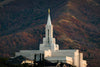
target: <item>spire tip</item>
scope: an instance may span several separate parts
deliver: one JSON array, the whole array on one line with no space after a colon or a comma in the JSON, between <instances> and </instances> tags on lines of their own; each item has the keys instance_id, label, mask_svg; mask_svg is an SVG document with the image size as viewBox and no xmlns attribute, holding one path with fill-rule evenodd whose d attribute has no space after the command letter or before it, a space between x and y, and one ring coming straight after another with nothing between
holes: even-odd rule
<instances>
[{"instance_id":1,"label":"spire tip","mask_svg":"<svg viewBox=\"0 0 100 67\"><path fill-rule=\"evenodd\" d=\"M48 10L48 14L50 14L50 7Z\"/></svg>"}]
</instances>

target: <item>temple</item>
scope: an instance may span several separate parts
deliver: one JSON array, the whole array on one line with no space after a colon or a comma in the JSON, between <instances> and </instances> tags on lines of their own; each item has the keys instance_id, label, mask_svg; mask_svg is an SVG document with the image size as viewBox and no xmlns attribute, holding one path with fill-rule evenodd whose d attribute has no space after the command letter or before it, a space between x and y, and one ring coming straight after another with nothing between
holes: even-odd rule
<instances>
[{"instance_id":1,"label":"temple","mask_svg":"<svg viewBox=\"0 0 100 67\"><path fill-rule=\"evenodd\" d=\"M21 55L26 57L32 60L34 59L34 55L37 54L37 55L44 54L44 56L43 57L47 60L53 63L58 62L58 61L63 63L67 63L71 65L73 65L77 67L86 67L87 65L87 64L86 60L83 60L83 53L80 53L78 49L71 49L61 50L60 51L59 46L60 45L56 44L56 40L57 39L53 38L53 26L51 22L50 13L50 9L48 9L48 16L47 23L45 27L45 37L43 38L43 42L41 45L40 43L39 50L20 50L20 52L16 52L15 55L16 56L17 56ZM36 59L39 60L39 58Z\"/></svg>"}]
</instances>

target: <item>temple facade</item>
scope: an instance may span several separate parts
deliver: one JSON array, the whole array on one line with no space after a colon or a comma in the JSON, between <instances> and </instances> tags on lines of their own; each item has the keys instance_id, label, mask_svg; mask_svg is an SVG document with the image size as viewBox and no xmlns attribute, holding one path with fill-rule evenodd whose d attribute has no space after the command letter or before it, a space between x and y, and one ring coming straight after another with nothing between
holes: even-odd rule
<instances>
[{"instance_id":1,"label":"temple facade","mask_svg":"<svg viewBox=\"0 0 100 67\"><path fill-rule=\"evenodd\" d=\"M45 27L45 37L43 38L43 42L41 45L40 43L39 50L20 50L20 51L15 53L15 56L17 56L21 55L26 57L32 60L34 59L34 55L36 54L40 55L38 54L44 54L44 58L49 61L53 63L58 62L58 61L64 63L65 63L76 66L77 67L86 67L87 65L87 64L86 60L83 60L83 53L80 53L78 49L71 49L61 50L60 51L59 46L60 45L56 44L56 40L57 39L53 38L53 25L51 23L50 13L50 9L48 9L48 16L47 23Z\"/></svg>"}]
</instances>

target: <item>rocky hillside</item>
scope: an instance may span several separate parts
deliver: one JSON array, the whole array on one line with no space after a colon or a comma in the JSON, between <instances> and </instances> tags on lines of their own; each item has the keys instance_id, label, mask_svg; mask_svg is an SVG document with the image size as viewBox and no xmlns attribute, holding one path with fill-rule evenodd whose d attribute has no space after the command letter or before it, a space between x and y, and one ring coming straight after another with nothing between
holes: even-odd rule
<instances>
[{"instance_id":1,"label":"rocky hillside","mask_svg":"<svg viewBox=\"0 0 100 67\"><path fill-rule=\"evenodd\" d=\"M84 60L85 58L88 62L88 67L99 67L100 65L99 63L100 61L99 59L100 53L98 53L100 50L100 26L100 12L99 14L100 8L100 1L98 0L0 0L0 56L3 57L7 57L14 56L14 53L17 51L24 49L38 49L40 43L42 43L42 38L44 37L45 31L45 26L47 19L47 9L50 8L51 8L51 15L52 23L54 27L54 37L58 40L56 40L60 47L60 49L74 49L72 48L78 49L82 52L84 53Z\"/></svg>"}]
</instances>

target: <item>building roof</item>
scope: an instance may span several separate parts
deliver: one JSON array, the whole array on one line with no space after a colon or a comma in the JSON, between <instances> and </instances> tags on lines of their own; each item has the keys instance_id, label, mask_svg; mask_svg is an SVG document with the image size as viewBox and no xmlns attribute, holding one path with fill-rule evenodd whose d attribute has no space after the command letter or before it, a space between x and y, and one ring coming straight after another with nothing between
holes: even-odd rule
<instances>
[{"instance_id":1,"label":"building roof","mask_svg":"<svg viewBox=\"0 0 100 67\"><path fill-rule=\"evenodd\" d=\"M19 56L18 56L14 58L10 58L8 61L8 63L15 64L21 64L22 62L26 60L31 60L21 55Z\"/></svg>"}]
</instances>

